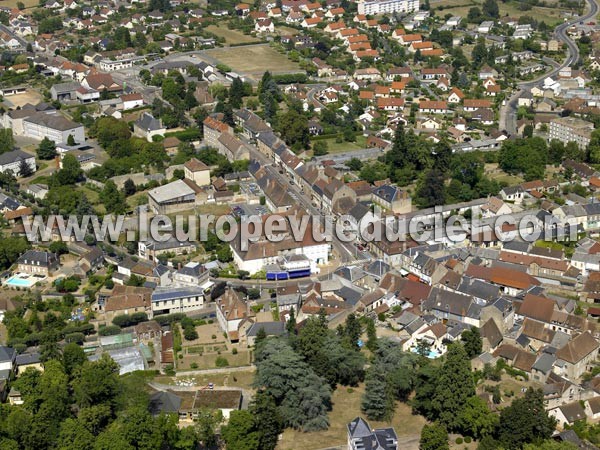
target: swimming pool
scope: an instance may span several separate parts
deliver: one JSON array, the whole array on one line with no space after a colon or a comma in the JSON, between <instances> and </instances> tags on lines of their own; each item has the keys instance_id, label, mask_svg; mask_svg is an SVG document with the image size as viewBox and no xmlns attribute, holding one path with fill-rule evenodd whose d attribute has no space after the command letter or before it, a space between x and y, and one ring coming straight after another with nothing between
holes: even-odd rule
<instances>
[{"instance_id":1,"label":"swimming pool","mask_svg":"<svg viewBox=\"0 0 600 450\"><path fill-rule=\"evenodd\" d=\"M430 350L426 357L430 359L434 359L438 358L442 355L441 352L433 350ZM411 350L412 353L418 353L418 349L415 347L414 346Z\"/></svg>"},{"instance_id":2,"label":"swimming pool","mask_svg":"<svg viewBox=\"0 0 600 450\"><path fill-rule=\"evenodd\" d=\"M8 286L17 287L24 287L29 288L33 286L39 280L32 276L26 275L14 275L5 282L4 284Z\"/></svg>"}]
</instances>

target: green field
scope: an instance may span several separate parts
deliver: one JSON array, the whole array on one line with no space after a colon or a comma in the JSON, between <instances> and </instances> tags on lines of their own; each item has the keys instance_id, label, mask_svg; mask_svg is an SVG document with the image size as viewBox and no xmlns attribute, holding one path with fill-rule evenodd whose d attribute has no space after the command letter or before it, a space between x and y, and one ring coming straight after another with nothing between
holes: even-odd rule
<instances>
[{"instance_id":1,"label":"green field","mask_svg":"<svg viewBox=\"0 0 600 450\"><path fill-rule=\"evenodd\" d=\"M550 26L562 21L561 13L568 10L558 8L557 6L541 7L536 6L528 11L521 11L518 6L518 2L512 1L507 2L498 2L500 13L500 17L508 16L517 18L526 15L533 17L539 21L543 21ZM443 16L447 14L457 15L466 18L469 10L473 7L482 8L483 0L432 0L431 5L432 9L439 11L438 15Z\"/></svg>"},{"instance_id":2,"label":"green field","mask_svg":"<svg viewBox=\"0 0 600 450\"><path fill-rule=\"evenodd\" d=\"M328 154L341 153L354 150L358 150L366 148L366 137L362 135L358 135L355 142L344 142L338 143L335 138L319 140L327 143L328 149ZM313 144L318 141L312 141Z\"/></svg>"},{"instance_id":3,"label":"green field","mask_svg":"<svg viewBox=\"0 0 600 450\"><path fill-rule=\"evenodd\" d=\"M288 59L287 56L278 52L267 44L259 45L210 49L203 52L207 55L230 67L234 72L252 76L258 80L265 71L270 71L275 74L294 73L301 71L299 64Z\"/></svg>"},{"instance_id":4,"label":"green field","mask_svg":"<svg viewBox=\"0 0 600 450\"><path fill-rule=\"evenodd\" d=\"M249 35L245 35L245 34L238 30L233 29L229 29L226 25L211 25L205 28L208 32L212 33L217 36L225 39L227 44L230 45L243 44L247 43L260 42L259 39Z\"/></svg>"}]
</instances>

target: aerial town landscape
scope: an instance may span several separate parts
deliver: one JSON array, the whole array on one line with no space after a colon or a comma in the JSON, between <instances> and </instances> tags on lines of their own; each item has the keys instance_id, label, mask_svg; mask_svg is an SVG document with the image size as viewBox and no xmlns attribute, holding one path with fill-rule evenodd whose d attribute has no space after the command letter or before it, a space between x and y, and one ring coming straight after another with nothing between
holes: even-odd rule
<instances>
[{"instance_id":1,"label":"aerial town landscape","mask_svg":"<svg viewBox=\"0 0 600 450\"><path fill-rule=\"evenodd\" d=\"M262 0L251 3L223 0L2 0L0 10L0 450L199 450L450 450L564 450L600 448L600 5L598 0Z\"/></svg>"}]
</instances>

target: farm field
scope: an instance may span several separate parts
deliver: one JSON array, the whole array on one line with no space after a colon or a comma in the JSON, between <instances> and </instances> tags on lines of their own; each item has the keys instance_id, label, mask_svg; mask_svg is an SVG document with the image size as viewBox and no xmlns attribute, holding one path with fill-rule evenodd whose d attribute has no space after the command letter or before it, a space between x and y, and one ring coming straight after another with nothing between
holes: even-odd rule
<instances>
[{"instance_id":1,"label":"farm field","mask_svg":"<svg viewBox=\"0 0 600 450\"><path fill-rule=\"evenodd\" d=\"M267 44L261 44L259 45L224 48L216 48L205 51L205 54L230 67L235 72L253 77L258 80L265 71L270 71L275 74L292 73L301 71L300 66L272 48Z\"/></svg>"},{"instance_id":2,"label":"farm field","mask_svg":"<svg viewBox=\"0 0 600 450\"><path fill-rule=\"evenodd\" d=\"M256 42L260 42L259 39L249 35L245 35L245 34L238 30L230 29L226 26L218 25L211 25L205 28L207 31L225 39L227 44L230 45L242 44Z\"/></svg>"}]
</instances>

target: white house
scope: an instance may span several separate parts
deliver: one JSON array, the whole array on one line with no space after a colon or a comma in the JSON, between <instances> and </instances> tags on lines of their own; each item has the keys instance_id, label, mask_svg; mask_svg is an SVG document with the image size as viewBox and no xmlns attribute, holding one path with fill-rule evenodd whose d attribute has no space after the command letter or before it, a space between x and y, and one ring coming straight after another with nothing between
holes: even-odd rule
<instances>
[{"instance_id":1,"label":"white house","mask_svg":"<svg viewBox=\"0 0 600 450\"><path fill-rule=\"evenodd\" d=\"M28 165L32 172L36 172L36 166L35 157L21 150L15 150L13 151L7 152L0 155L0 172L4 173L8 171L12 172L15 176L19 175L21 168L22 160Z\"/></svg>"}]
</instances>

